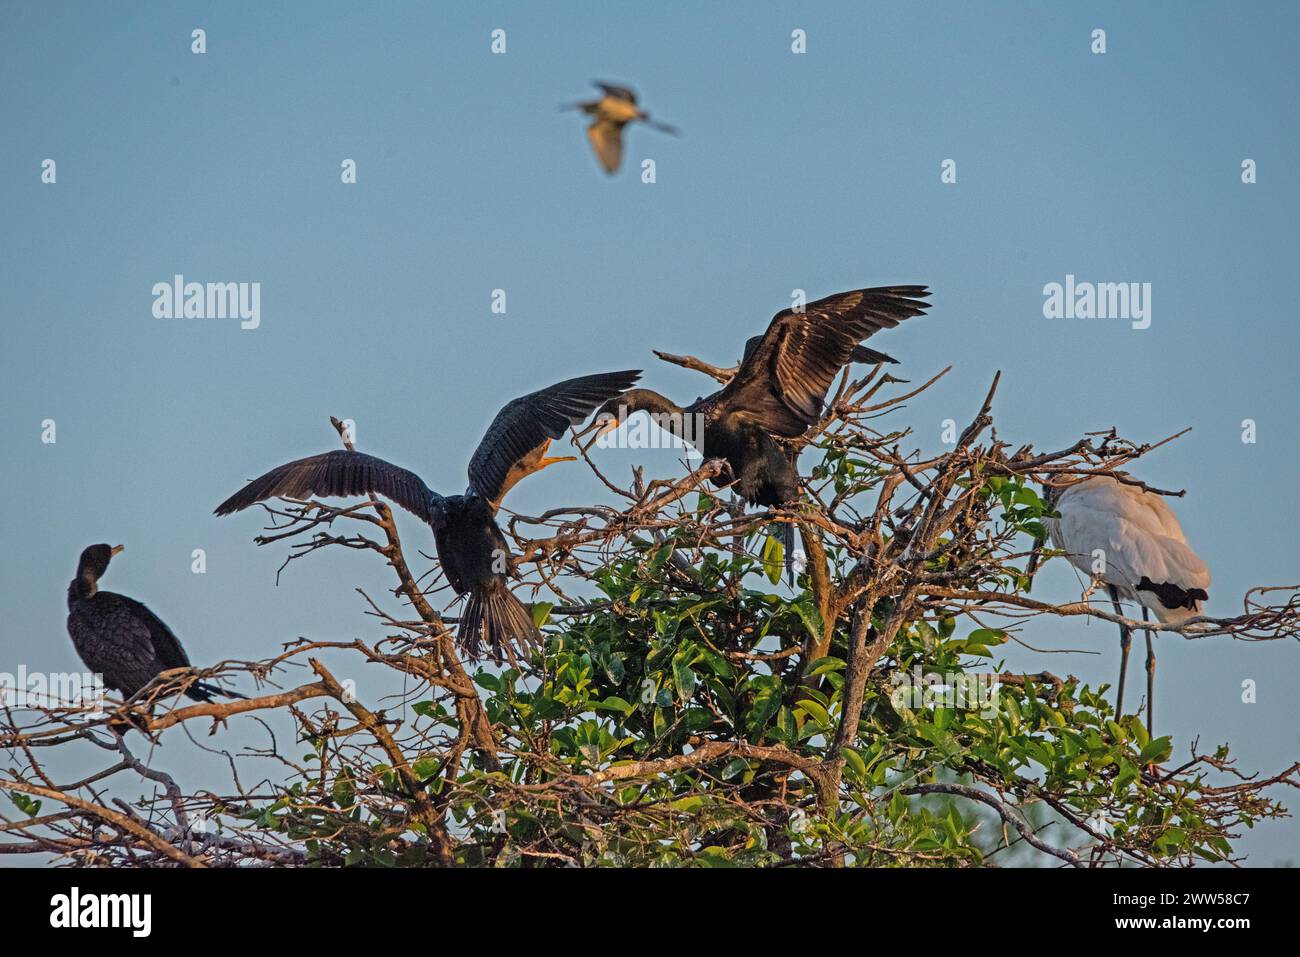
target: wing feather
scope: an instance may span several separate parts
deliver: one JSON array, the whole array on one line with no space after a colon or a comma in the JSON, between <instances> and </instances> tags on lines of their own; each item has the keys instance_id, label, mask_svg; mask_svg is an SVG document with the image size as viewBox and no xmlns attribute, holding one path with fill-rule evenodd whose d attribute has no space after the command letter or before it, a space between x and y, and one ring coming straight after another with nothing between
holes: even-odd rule
<instances>
[{"instance_id":1,"label":"wing feather","mask_svg":"<svg viewBox=\"0 0 1300 957\"><path fill-rule=\"evenodd\" d=\"M1094 476L1065 490L1057 503L1060 520L1049 520L1048 527L1055 546L1066 551L1071 562L1084 573L1091 576L1097 550L1105 557L1105 579L1133 597L1136 586L1144 577L1155 583L1167 583L1183 589L1208 589L1211 580L1208 566L1189 546L1170 507L1159 496L1135 486L1123 485L1109 476Z\"/></svg>"},{"instance_id":2,"label":"wing feather","mask_svg":"<svg viewBox=\"0 0 1300 957\"><path fill-rule=\"evenodd\" d=\"M621 164L622 152L622 126L609 120L597 119L588 128L587 135L598 160L607 173L615 173Z\"/></svg>"},{"instance_id":3,"label":"wing feather","mask_svg":"<svg viewBox=\"0 0 1300 957\"><path fill-rule=\"evenodd\" d=\"M312 497L346 497L379 494L389 499L436 528L443 523L443 498L431 490L418 475L375 456L349 450L337 450L290 462L273 469L253 480L214 509L217 515L226 515L265 500L278 497L302 500Z\"/></svg>"},{"instance_id":4,"label":"wing feather","mask_svg":"<svg viewBox=\"0 0 1300 957\"><path fill-rule=\"evenodd\" d=\"M583 423L597 407L628 389L640 376L639 369L573 378L515 399L505 405L492 421L469 464L469 483L472 491L496 507L507 492L526 472L519 468L526 460L538 454L547 442L562 437L568 428Z\"/></svg>"},{"instance_id":5,"label":"wing feather","mask_svg":"<svg viewBox=\"0 0 1300 957\"><path fill-rule=\"evenodd\" d=\"M820 417L825 397L837 373L852 360L893 361L871 350L857 351L859 342L883 328L891 328L908 318L923 314L928 304L921 299L929 294L925 286L897 286L855 290L830 296L807 305L801 313L788 309L775 315L766 332L756 342L751 338L738 372L716 398L720 412L757 424L780 437L798 437Z\"/></svg>"}]
</instances>

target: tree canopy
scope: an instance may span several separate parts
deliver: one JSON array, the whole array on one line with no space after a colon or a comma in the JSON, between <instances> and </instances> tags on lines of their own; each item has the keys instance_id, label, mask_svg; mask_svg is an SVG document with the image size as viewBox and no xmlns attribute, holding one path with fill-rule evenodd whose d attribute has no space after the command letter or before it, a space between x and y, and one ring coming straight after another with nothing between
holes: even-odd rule
<instances>
[{"instance_id":1,"label":"tree canopy","mask_svg":"<svg viewBox=\"0 0 1300 957\"><path fill-rule=\"evenodd\" d=\"M1123 619L1102 603L1034 598L1026 563L1045 538L1042 482L1117 472L1156 447L1103 432L1047 453L1001 440L993 426L996 379L964 428L938 455L915 452L898 407L936 380L905 390L879 368L862 380L843 375L819 424L801 440L805 498L798 508L748 512L705 482L720 466L707 458L675 478L634 473L627 484L599 472L599 455L582 457L607 485L606 500L509 518L519 590L544 633L544 649L516 668L464 662L434 598L438 571L417 572L388 505L381 500L274 503L261 545L288 549L286 564L339 548L392 569L392 594L357 597L374 633L350 642L295 638L263 662L226 662L196 677L253 676L261 689L247 700L179 705L176 689L197 675L181 672L99 717L71 707L3 712L0 739L11 759L0 780L17 811L0 816L0 851L53 854L72 864L496 866L1104 866L1233 861L1240 829L1286 813L1278 796L1300 784L1300 764L1249 775L1235 766L1227 744L1177 760L1170 736L1150 738L1139 715L1116 716L1108 686L1092 687L1067 674L1010 672L1004 646L1050 633L1053 621L1083 615L1201 641L1295 639L1300 611L1295 587L1252 590L1236 618L1202 618L1177 626ZM142 762L138 742L183 724L229 740L246 723L277 716L297 734L255 754L279 770L246 785L233 756L228 790L188 792L167 769L165 748ZM339 674L338 662L367 662L387 676L389 695L365 702ZM102 756L81 781L58 784L43 769L51 748ZM113 784L150 782L154 795L115 802ZM795 523L800 547L787 557L773 526ZM288 662L309 662L313 681L284 683ZM668 356L725 381L728 371ZM783 584L787 559L798 575L793 589Z\"/></svg>"}]
</instances>

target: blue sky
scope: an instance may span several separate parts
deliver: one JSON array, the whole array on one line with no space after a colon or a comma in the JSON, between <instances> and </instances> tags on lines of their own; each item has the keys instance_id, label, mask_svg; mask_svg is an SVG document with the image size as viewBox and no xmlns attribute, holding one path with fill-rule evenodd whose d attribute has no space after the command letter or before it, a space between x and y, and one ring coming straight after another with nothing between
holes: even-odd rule
<instances>
[{"instance_id":1,"label":"blue sky","mask_svg":"<svg viewBox=\"0 0 1300 957\"><path fill-rule=\"evenodd\" d=\"M1049 450L1112 424L1137 441L1194 430L1139 465L1141 478L1189 493L1174 504L1191 542L1212 568L1211 613L1235 614L1249 585L1295 583L1297 424L1295 271L1300 83L1292 50L1300 19L1296 4L683 4L634 5L384 4L379 15L350 4L134 4L129 7L5 2L0 9L0 254L2 442L11 503L0 515L0 669L80 670L64 629L64 590L84 544L126 542L104 585L144 600L177 630L196 661L265 656L296 635L348 638L373 632L353 585L382 587L384 570L354 554L324 555L273 582L284 551L253 548L254 516L216 521L210 509L246 479L283 460L335 447L329 414L356 419L360 447L413 468L445 494L463 489L468 456L503 401L571 374L644 366L647 384L688 400L709 388L706 379L655 361L652 347L729 364L797 287L814 297L860 286L921 281L933 287L933 312L874 339L915 382L952 363L953 373L890 421L912 426L921 449L937 451L943 419L968 420L997 368L1004 373L995 413L1001 438ZM1160 730L1207 747L1229 740L1245 767L1275 772L1300 753L1296 645L1188 641L1160 639ZM593 77L631 83L655 116L682 128L679 138L631 128L622 172L606 178L587 149L581 119L556 107L588 95ZM179 272L191 280L261 282L261 328L242 332L234 322L154 319L150 288ZM1152 325L1044 318L1042 287L1065 279L1152 283ZM1013 652L1008 665L1114 681L1118 643L1111 625L1043 622L1025 634L1037 647L1099 651L1065 656ZM519 486L506 504L525 513L601 494L597 482L576 466L558 467ZM1300 826L1263 826L1240 843L1258 864L1295 860ZM672 453L609 453L610 468L676 469ZM1065 601L1081 588L1061 561L1035 590ZM173 757L199 779L207 759L174 734ZM507 54L489 53L491 29L507 30ZM190 573L192 549L207 550L208 574ZM489 311L494 288L507 290L507 315ZM792 29L807 31L807 54L790 53ZM194 28L207 30L207 54L189 52ZM1091 30L1106 29L1107 53L1090 53ZM1258 183L1241 184L1242 159L1257 161ZM356 160L358 183L340 183L340 162ZM1240 702L1244 679L1258 681L1258 704ZM57 444L40 443L42 420L57 421ZM43 159L57 160L57 184L40 182ZM645 157L658 165L653 186L636 175ZM942 160L956 160L957 183L940 183ZM1257 422L1258 441L1240 441L1246 418ZM412 520L407 541L432 544Z\"/></svg>"}]
</instances>

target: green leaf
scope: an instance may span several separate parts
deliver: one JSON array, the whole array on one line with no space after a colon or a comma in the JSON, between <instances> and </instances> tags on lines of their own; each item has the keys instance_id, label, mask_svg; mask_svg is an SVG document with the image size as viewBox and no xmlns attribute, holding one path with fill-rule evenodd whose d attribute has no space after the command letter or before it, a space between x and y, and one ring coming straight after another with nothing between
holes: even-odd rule
<instances>
[{"instance_id":1,"label":"green leaf","mask_svg":"<svg viewBox=\"0 0 1300 957\"><path fill-rule=\"evenodd\" d=\"M557 717L564 714L566 709L559 701L549 697L541 697L534 700L529 717L535 720L542 720Z\"/></svg>"},{"instance_id":2,"label":"green leaf","mask_svg":"<svg viewBox=\"0 0 1300 957\"><path fill-rule=\"evenodd\" d=\"M796 703L796 708L801 709L816 721L823 725L828 725L832 722L827 711L821 704L809 699L802 699Z\"/></svg>"},{"instance_id":3,"label":"green leaf","mask_svg":"<svg viewBox=\"0 0 1300 957\"><path fill-rule=\"evenodd\" d=\"M780 708L782 687L780 679L774 676L761 676L751 680L750 687L754 692L754 698L746 719L746 726L751 734L761 731Z\"/></svg>"},{"instance_id":4,"label":"green leaf","mask_svg":"<svg viewBox=\"0 0 1300 957\"><path fill-rule=\"evenodd\" d=\"M535 602L532 606L532 617L534 625L539 628L546 624L555 605L550 602L541 601Z\"/></svg>"},{"instance_id":5,"label":"green leaf","mask_svg":"<svg viewBox=\"0 0 1300 957\"><path fill-rule=\"evenodd\" d=\"M772 584L779 584L784 568L783 558L784 554L784 544L774 536L769 535L766 540L762 551L761 560L766 576Z\"/></svg>"},{"instance_id":6,"label":"green leaf","mask_svg":"<svg viewBox=\"0 0 1300 957\"><path fill-rule=\"evenodd\" d=\"M841 749L841 756L845 759L846 765L858 779L866 779L868 774L867 766L865 761L859 753L855 749L846 746Z\"/></svg>"},{"instance_id":7,"label":"green leaf","mask_svg":"<svg viewBox=\"0 0 1300 957\"><path fill-rule=\"evenodd\" d=\"M425 758L415 762L411 767L417 777L423 780L431 778L438 774L441 769L441 762L437 760Z\"/></svg>"},{"instance_id":8,"label":"green leaf","mask_svg":"<svg viewBox=\"0 0 1300 957\"><path fill-rule=\"evenodd\" d=\"M837 671L843 670L846 666L846 662L842 659L836 657L828 656L814 660L805 677L815 677Z\"/></svg>"},{"instance_id":9,"label":"green leaf","mask_svg":"<svg viewBox=\"0 0 1300 957\"><path fill-rule=\"evenodd\" d=\"M723 780L730 780L748 769L749 763L745 758L734 758L724 767L721 776Z\"/></svg>"},{"instance_id":10,"label":"green leaf","mask_svg":"<svg viewBox=\"0 0 1300 957\"><path fill-rule=\"evenodd\" d=\"M1121 759L1120 764L1120 771L1113 784L1113 792L1117 795L1121 794L1127 787L1132 782L1138 778L1140 773L1138 767L1126 759Z\"/></svg>"},{"instance_id":11,"label":"green leaf","mask_svg":"<svg viewBox=\"0 0 1300 957\"><path fill-rule=\"evenodd\" d=\"M672 663L672 668L674 680L674 684L683 700L687 699L695 689L696 677L690 666L691 660L695 657L693 649L685 649L675 654Z\"/></svg>"},{"instance_id":12,"label":"green leaf","mask_svg":"<svg viewBox=\"0 0 1300 957\"><path fill-rule=\"evenodd\" d=\"M1138 760L1143 764L1158 764L1168 759L1172 753L1172 737L1161 737L1150 740L1141 750Z\"/></svg>"},{"instance_id":13,"label":"green leaf","mask_svg":"<svg viewBox=\"0 0 1300 957\"><path fill-rule=\"evenodd\" d=\"M817 640L821 638L824 627L822 619L817 609L808 601L799 601L792 604L807 632L812 639Z\"/></svg>"}]
</instances>

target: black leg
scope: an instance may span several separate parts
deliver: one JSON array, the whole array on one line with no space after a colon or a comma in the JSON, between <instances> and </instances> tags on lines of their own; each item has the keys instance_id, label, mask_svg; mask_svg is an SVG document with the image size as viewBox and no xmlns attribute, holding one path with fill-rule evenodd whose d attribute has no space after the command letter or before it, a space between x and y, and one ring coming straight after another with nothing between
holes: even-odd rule
<instances>
[{"instance_id":1,"label":"black leg","mask_svg":"<svg viewBox=\"0 0 1300 957\"><path fill-rule=\"evenodd\" d=\"M1123 699L1124 695L1127 663L1131 644L1131 631L1126 625L1120 625L1121 647L1121 662L1116 704L1116 717L1122 717ZM1123 611L1120 605L1118 591L1114 585L1107 585L1116 615L1123 616Z\"/></svg>"},{"instance_id":2,"label":"black leg","mask_svg":"<svg viewBox=\"0 0 1300 957\"><path fill-rule=\"evenodd\" d=\"M1156 663L1153 644L1153 633L1148 630L1146 634L1147 657L1146 661L1147 679L1147 728L1149 736L1153 736L1154 682ZM1143 605L1143 620L1148 621L1148 609Z\"/></svg>"}]
</instances>

